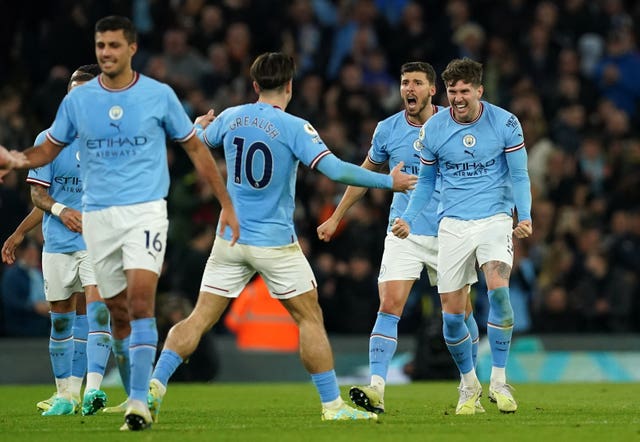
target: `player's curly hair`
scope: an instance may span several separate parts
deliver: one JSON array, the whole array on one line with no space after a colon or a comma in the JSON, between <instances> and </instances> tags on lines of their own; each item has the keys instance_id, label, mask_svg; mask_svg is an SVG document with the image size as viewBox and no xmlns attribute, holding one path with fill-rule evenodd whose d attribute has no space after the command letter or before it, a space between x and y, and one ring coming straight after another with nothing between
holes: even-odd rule
<instances>
[{"instance_id":1,"label":"player's curly hair","mask_svg":"<svg viewBox=\"0 0 640 442\"><path fill-rule=\"evenodd\" d=\"M450 62L440 76L447 87L456 84L459 80L474 86L480 86L482 83L483 69L482 64L466 57L462 59L455 59Z\"/></svg>"}]
</instances>

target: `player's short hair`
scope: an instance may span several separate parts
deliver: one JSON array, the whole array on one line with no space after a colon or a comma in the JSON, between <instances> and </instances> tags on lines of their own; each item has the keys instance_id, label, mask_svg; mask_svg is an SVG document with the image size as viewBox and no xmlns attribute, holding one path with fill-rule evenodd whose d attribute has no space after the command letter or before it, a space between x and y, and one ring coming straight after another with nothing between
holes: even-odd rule
<instances>
[{"instance_id":1,"label":"player's short hair","mask_svg":"<svg viewBox=\"0 0 640 442\"><path fill-rule=\"evenodd\" d=\"M72 75L69 80L68 89L70 89L72 83L77 81L86 82L98 76L101 72L99 65L95 64L91 64L87 65L83 65L77 68Z\"/></svg>"},{"instance_id":2,"label":"player's short hair","mask_svg":"<svg viewBox=\"0 0 640 442\"><path fill-rule=\"evenodd\" d=\"M421 72L425 73L428 81L434 86L436 82L436 74L434 69L431 64L425 62L421 62L408 62L402 65L400 71L401 76L406 73L413 72Z\"/></svg>"},{"instance_id":3,"label":"player's short hair","mask_svg":"<svg viewBox=\"0 0 640 442\"><path fill-rule=\"evenodd\" d=\"M87 65L83 65L77 68L70 79L70 82L77 81L88 81L102 73L98 64L89 64Z\"/></svg>"},{"instance_id":4,"label":"player's short hair","mask_svg":"<svg viewBox=\"0 0 640 442\"><path fill-rule=\"evenodd\" d=\"M469 58L466 57L462 59L455 59L450 62L442 73L441 77L446 87L454 85L459 81L470 84L474 86L480 86L482 83L483 69L482 64Z\"/></svg>"},{"instance_id":5,"label":"player's short hair","mask_svg":"<svg viewBox=\"0 0 640 442\"><path fill-rule=\"evenodd\" d=\"M102 18L96 22L95 29L95 33L102 33L108 31L112 31L123 30L123 33L126 39L129 44L137 42L137 32L133 23L128 17L113 15Z\"/></svg>"},{"instance_id":6,"label":"player's short hair","mask_svg":"<svg viewBox=\"0 0 640 442\"><path fill-rule=\"evenodd\" d=\"M274 90L282 87L293 78L296 69L293 57L280 52L268 52L262 54L256 58L250 69L251 78L257 83L261 90Z\"/></svg>"}]
</instances>

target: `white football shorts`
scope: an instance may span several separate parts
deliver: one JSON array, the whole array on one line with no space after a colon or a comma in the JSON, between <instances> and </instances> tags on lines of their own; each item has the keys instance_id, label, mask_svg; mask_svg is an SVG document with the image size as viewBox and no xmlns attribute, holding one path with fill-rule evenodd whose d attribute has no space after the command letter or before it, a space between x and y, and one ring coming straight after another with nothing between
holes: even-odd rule
<instances>
[{"instance_id":1,"label":"white football shorts","mask_svg":"<svg viewBox=\"0 0 640 442\"><path fill-rule=\"evenodd\" d=\"M127 285L125 271L131 269L144 269L160 274L164 259L168 226L166 200L157 200L138 204L123 206L113 206L105 209L83 213L83 236L93 262L99 289L103 298L110 299L125 289Z\"/></svg>"},{"instance_id":2,"label":"white football shorts","mask_svg":"<svg viewBox=\"0 0 640 442\"><path fill-rule=\"evenodd\" d=\"M389 231L385 240L378 281L380 283L388 281L411 280L415 280L419 279L423 268L426 268L431 286L436 285L437 281L437 264L438 240L436 236L418 235L411 234L405 239L401 239L397 237Z\"/></svg>"},{"instance_id":3,"label":"white football shorts","mask_svg":"<svg viewBox=\"0 0 640 442\"><path fill-rule=\"evenodd\" d=\"M441 221L439 227L438 281L438 292L443 293L453 292L465 286L468 282L471 276L477 274L476 261L480 267L488 261L500 261L512 266L513 260L513 244L512 240L513 222L512 218L505 214L498 214L487 218L475 220L462 220L444 217Z\"/></svg>"},{"instance_id":4,"label":"white football shorts","mask_svg":"<svg viewBox=\"0 0 640 442\"><path fill-rule=\"evenodd\" d=\"M96 280L94 270L88 254L86 250L67 253L54 253L42 252L42 267L44 279L45 294L46 300L50 302L66 300L70 298L73 293L83 292L83 287L91 285L96 285Z\"/></svg>"},{"instance_id":5,"label":"white football shorts","mask_svg":"<svg viewBox=\"0 0 640 442\"><path fill-rule=\"evenodd\" d=\"M217 236L213 246L204 271L200 290L206 292L230 298L237 298L253 275L257 272L263 277L272 297L278 299L289 299L312 290L317 287L316 281L312 269L302 251L298 242L282 246L272 247L260 247L236 243L232 248L229 241Z\"/></svg>"}]
</instances>

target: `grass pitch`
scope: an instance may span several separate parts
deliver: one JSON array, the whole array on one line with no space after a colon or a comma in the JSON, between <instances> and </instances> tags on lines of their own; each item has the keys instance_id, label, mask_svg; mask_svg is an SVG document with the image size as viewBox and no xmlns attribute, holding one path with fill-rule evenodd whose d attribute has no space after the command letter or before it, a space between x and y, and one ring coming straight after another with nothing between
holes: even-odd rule
<instances>
[{"instance_id":1,"label":"grass pitch","mask_svg":"<svg viewBox=\"0 0 640 442\"><path fill-rule=\"evenodd\" d=\"M117 431L124 420L121 415L42 417L36 412L35 403L52 395L53 385L27 386L0 386L0 441L74 441L93 442L121 440L168 441L275 441L279 442L352 441L441 441L506 442L510 441L563 442L605 441L609 442L640 440L639 386L635 384L516 384L515 396L520 405L516 414L501 414L486 397L481 398L487 413L471 416L456 416L457 382L429 382L387 387L385 398L386 411L377 422L321 422L320 405L313 384L171 384L161 410L159 422L149 431L134 433ZM124 393L119 389L107 389L110 406L124 401ZM343 397L347 399L347 388L343 387Z\"/></svg>"}]
</instances>

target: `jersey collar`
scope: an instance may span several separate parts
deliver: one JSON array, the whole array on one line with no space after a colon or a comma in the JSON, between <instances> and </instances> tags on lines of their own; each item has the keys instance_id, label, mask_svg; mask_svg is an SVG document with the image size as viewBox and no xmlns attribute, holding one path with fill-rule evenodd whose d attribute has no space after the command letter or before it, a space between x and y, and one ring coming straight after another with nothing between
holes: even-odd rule
<instances>
[{"instance_id":1,"label":"jersey collar","mask_svg":"<svg viewBox=\"0 0 640 442\"><path fill-rule=\"evenodd\" d=\"M130 83L122 88L116 89L107 87L102 81L101 79L101 75L98 76L98 82L101 87L106 90L110 92L119 92L127 90L131 88L136 84L139 79L139 74L137 71L133 71L133 77Z\"/></svg>"}]
</instances>

